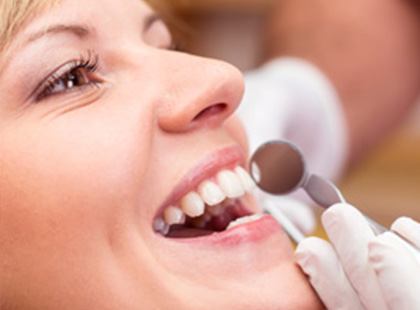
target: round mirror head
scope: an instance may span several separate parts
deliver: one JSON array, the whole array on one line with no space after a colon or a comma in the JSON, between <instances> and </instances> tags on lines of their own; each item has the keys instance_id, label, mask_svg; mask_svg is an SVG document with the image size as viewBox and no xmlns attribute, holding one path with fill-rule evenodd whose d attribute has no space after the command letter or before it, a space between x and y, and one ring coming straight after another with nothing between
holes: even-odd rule
<instances>
[{"instance_id":1,"label":"round mirror head","mask_svg":"<svg viewBox=\"0 0 420 310\"><path fill-rule=\"evenodd\" d=\"M265 144L258 148L251 158L250 165L251 174L254 180L263 191L273 194L286 194L296 189L302 185L306 174L305 169L305 164L302 156L300 152L296 147L289 143L281 141L273 141Z\"/></svg>"}]
</instances>

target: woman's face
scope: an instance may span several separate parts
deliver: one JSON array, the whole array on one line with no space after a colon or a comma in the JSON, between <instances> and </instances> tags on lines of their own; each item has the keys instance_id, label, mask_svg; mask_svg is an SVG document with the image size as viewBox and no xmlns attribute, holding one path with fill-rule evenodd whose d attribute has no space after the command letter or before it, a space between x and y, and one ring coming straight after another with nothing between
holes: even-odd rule
<instances>
[{"instance_id":1,"label":"woman's face","mask_svg":"<svg viewBox=\"0 0 420 310\"><path fill-rule=\"evenodd\" d=\"M1 306L19 309L308 309L319 307L317 299L293 259L289 240L272 218L267 216L224 230L230 220L259 211L243 188L234 168L246 165L246 145L243 132L233 113L241 100L243 85L240 73L230 65L171 50L171 37L163 22L141 0L64 0L57 6L40 13L26 23L0 58L0 171L0 258Z\"/></svg>"}]
</instances>

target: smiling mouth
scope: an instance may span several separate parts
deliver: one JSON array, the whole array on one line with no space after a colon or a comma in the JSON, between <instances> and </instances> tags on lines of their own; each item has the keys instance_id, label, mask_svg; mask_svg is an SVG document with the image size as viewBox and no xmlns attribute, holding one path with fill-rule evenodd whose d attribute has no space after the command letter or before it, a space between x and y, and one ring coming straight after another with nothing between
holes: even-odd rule
<instances>
[{"instance_id":1,"label":"smiling mouth","mask_svg":"<svg viewBox=\"0 0 420 310\"><path fill-rule=\"evenodd\" d=\"M168 238L191 238L204 236L223 231L244 223L259 219L263 215L251 213L242 203L241 197L255 188L255 184L249 174L241 167L239 166L232 170L226 169L217 173L215 177L205 180L199 184L196 190L191 191L185 195L176 203L167 206L161 214L155 218L153 225L155 232L159 233Z\"/></svg>"}]
</instances>

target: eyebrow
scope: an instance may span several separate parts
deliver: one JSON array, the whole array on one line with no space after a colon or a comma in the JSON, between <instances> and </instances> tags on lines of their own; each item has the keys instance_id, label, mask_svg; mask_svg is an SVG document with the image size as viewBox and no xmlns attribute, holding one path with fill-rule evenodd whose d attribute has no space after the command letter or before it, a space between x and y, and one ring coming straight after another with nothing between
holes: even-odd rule
<instances>
[{"instance_id":1,"label":"eyebrow","mask_svg":"<svg viewBox=\"0 0 420 310\"><path fill-rule=\"evenodd\" d=\"M68 33L74 35L79 38L82 39L92 35L95 31L91 28L87 26L83 25L75 25L57 24L46 28L40 31L38 31L30 35L26 40L25 44L30 43L43 37L50 34L55 34ZM144 33L156 22L160 22L164 20L160 15L156 14L151 14L145 19L144 26Z\"/></svg>"},{"instance_id":2,"label":"eyebrow","mask_svg":"<svg viewBox=\"0 0 420 310\"><path fill-rule=\"evenodd\" d=\"M30 43L50 34L55 34L68 33L74 35L79 38L82 39L90 35L94 32L93 30L86 26L80 25L73 25L57 24L46 28L40 31L34 33L30 35L26 41L26 44Z\"/></svg>"},{"instance_id":3,"label":"eyebrow","mask_svg":"<svg viewBox=\"0 0 420 310\"><path fill-rule=\"evenodd\" d=\"M19 45L19 49L20 48L31 43L48 35L55 35L59 34L66 33L73 35L80 39L84 39L93 35L96 33L95 28L90 27L89 25L77 24L53 24L55 25L48 26L41 30L35 32L31 34L29 34L27 38L23 40L23 43ZM143 27L144 32L148 31L152 25L156 22L162 22L165 20L158 14L152 13L147 16L144 20ZM5 69L10 62L5 62L5 66L3 65L0 66L0 75Z\"/></svg>"},{"instance_id":4,"label":"eyebrow","mask_svg":"<svg viewBox=\"0 0 420 310\"><path fill-rule=\"evenodd\" d=\"M54 35L64 33L68 33L73 35L81 39L85 38L85 37L89 36L96 31L88 26L75 24L56 24L44 28L40 30L28 35L27 37L23 39L21 43L16 46L20 49L27 45L31 44L31 43L48 35ZM6 61L0 65L0 77L2 74L9 65L10 61Z\"/></svg>"}]
</instances>

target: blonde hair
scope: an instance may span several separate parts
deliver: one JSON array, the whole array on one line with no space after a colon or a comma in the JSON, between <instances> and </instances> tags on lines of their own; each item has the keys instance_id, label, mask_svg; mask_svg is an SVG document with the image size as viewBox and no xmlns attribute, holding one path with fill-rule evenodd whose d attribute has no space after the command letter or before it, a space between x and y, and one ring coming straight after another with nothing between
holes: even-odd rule
<instances>
[{"instance_id":1,"label":"blonde hair","mask_svg":"<svg viewBox=\"0 0 420 310\"><path fill-rule=\"evenodd\" d=\"M61 0L0 0L0 54L10 42L13 38L13 37L27 20L29 18L41 10L56 4ZM178 17L175 17L171 7L171 1L167 0L143 0L147 3L154 9L162 14L169 26L177 37L180 33L184 32L181 28Z\"/></svg>"},{"instance_id":2,"label":"blonde hair","mask_svg":"<svg viewBox=\"0 0 420 310\"><path fill-rule=\"evenodd\" d=\"M13 37L26 20L32 15L42 9L48 6L48 5L52 5L58 2L58 0L0 0L0 53L9 44Z\"/></svg>"}]
</instances>

